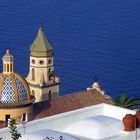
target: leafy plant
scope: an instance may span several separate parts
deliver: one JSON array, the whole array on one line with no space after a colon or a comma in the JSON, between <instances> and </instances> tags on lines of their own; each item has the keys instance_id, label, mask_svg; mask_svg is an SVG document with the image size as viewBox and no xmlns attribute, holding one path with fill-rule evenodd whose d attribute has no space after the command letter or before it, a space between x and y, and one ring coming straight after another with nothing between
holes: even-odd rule
<instances>
[{"instance_id":1,"label":"leafy plant","mask_svg":"<svg viewBox=\"0 0 140 140\"><path fill-rule=\"evenodd\" d=\"M135 107L139 105L140 105L140 99L138 98L133 97L129 97L125 94L121 94L120 97L115 98L111 98L112 101L114 105L119 106L125 108L130 108Z\"/></svg>"},{"instance_id":2,"label":"leafy plant","mask_svg":"<svg viewBox=\"0 0 140 140\"><path fill-rule=\"evenodd\" d=\"M10 131L12 140L18 140L21 136L21 134L19 133L15 124L15 120L14 119L10 119L9 124Z\"/></svg>"}]
</instances>

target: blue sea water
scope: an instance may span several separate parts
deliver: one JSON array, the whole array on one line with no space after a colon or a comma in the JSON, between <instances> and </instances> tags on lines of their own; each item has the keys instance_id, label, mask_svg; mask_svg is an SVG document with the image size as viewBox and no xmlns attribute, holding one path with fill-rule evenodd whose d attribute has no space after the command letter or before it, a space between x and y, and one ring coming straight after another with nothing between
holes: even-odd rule
<instances>
[{"instance_id":1,"label":"blue sea water","mask_svg":"<svg viewBox=\"0 0 140 140\"><path fill-rule=\"evenodd\" d=\"M25 77L27 76L29 69L29 48L36 35L40 22L43 26L47 37L54 48L55 58L55 67L56 73L60 76L62 81L60 94L62 95L83 90L90 86L93 82L94 75L97 74L99 78L102 88L110 95L115 97L124 92L130 96L136 96L140 97L140 0L21 0L23 1L15 0L0 0L0 57L1 59L8 47L14 56L15 60L15 71L20 73ZM0 71L2 71L2 60L0 63Z\"/></svg>"}]
</instances>

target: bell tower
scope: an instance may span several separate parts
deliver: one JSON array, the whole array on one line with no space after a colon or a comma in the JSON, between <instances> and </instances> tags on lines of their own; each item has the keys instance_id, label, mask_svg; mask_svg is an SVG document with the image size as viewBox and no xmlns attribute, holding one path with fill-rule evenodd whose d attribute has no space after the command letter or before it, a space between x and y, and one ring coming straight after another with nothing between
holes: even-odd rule
<instances>
[{"instance_id":1,"label":"bell tower","mask_svg":"<svg viewBox=\"0 0 140 140\"><path fill-rule=\"evenodd\" d=\"M58 96L59 96L59 90L60 78L55 75L54 68L53 49L49 42L48 41L43 31L42 27L40 27L38 31L37 35L35 39L31 45L30 50L30 68L29 73L27 79L28 82L30 87L31 94L35 96L35 102L46 101L44 100L49 100Z\"/></svg>"}]
</instances>

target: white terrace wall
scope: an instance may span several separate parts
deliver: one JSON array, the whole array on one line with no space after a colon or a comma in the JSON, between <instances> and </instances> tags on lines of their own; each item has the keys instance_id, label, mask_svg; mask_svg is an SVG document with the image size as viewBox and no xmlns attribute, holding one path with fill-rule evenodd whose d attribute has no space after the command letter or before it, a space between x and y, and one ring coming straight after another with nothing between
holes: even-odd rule
<instances>
[{"instance_id":1,"label":"white terrace wall","mask_svg":"<svg viewBox=\"0 0 140 140\"><path fill-rule=\"evenodd\" d=\"M120 107L107 104L103 104L104 108L103 109L103 115L114 118L121 120L122 120L125 115L128 114L135 114L136 112L136 111L123 108Z\"/></svg>"},{"instance_id":2,"label":"white terrace wall","mask_svg":"<svg viewBox=\"0 0 140 140\"><path fill-rule=\"evenodd\" d=\"M104 104L98 104L100 105L96 105L88 107L87 107L80 109L64 113L41 119L36 120L26 123L18 125L17 124L18 129L21 133L22 135L28 133L43 129L47 129L45 128L61 131L65 128L71 124L71 122L75 122L79 120L79 119L83 119L89 117L97 115L101 115L103 114L103 110ZM5 129L0 129L0 137L3 137L3 140L10 140L10 137L9 128L3 128Z\"/></svg>"}]
</instances>

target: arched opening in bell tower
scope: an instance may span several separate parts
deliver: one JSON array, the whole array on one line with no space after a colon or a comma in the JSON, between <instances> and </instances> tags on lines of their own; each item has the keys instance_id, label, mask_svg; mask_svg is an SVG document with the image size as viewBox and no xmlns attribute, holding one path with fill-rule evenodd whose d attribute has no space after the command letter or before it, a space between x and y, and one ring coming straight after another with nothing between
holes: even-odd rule
<instances>
[{"instance_id":1,"label":"arched opening in bell tower","mask_svg":"<svg viewBox=\"0 0 140 140\"><path fill-rule=\"evenodd\" d=\"M32 80L35 81L35 71L33 67L32 70Z\"/></svg>"}]
</instances>

